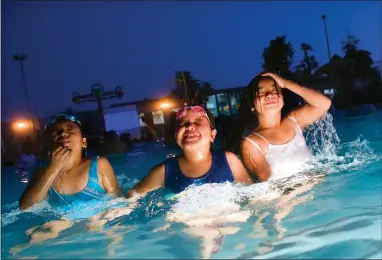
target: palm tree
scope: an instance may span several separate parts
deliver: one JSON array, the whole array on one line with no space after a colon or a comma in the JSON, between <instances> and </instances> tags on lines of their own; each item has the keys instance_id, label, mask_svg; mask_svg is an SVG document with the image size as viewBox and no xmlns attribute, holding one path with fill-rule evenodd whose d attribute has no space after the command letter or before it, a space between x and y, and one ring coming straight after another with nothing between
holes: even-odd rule
<instances>
[{"instance_id":1,"label":"palm tree","mask_svg":"<svg viewBox=\"0 0 382 260\"><path fill-rule=\"evenodd\" d=\"M301 49L304 53L304 57L300 64L301 65L296 66L296 68L302 69L307 71L309 75L311 75L313 70L316 70L314 69L318 68L318 63L315 56L313 55L309 56L309 51L312 52L313 50L314 49L310 45L306 43L302 43L301 45Z\"/></svg>"},{"instance_id":2,"label":"palm tree","mask_svg":"<svg viewBox=\"0 0 382 260\"><path fill-rule=\"evenodd\" d=\"M300 64L295 67L297 70L294 74L299 77L302 82L303 80L304 84L308 83L308 84L312 82L313 78L312 71L318 68L318 63L315 56L313 55L309 55L309 51L312 52L313 50L312 46L309 44L305 43L301 43L301 50L302 50L304 54L304 58L301 60Z\"/></svg>"},{"instance_id":3,"label":"palm tree","mask_svg":"<svg viewBox=\"0 0 382 260\"><path fill-rule=\"evenodd\" d=\"M197 92L200 88L201 84L199 80L194 78L194 77L190 71L175 71L176 81L175 80L176 84L175 90L174 88L169 95L170 97L181 98L185 99L187 103L188 102L194 98Z\"/></svg>"},{"instance_id":4,"label":"palm tree","mask_svg":"<svg viewBox=\"0 0 382 260\"><path fill-rule=\"evenodd\" d=\"M359 41L355 36L348 33L346 37L346 40L344 40L340 43L342 43L342 49L345 53L357 50L358 45Z\"/></svg>"}]
</instances>

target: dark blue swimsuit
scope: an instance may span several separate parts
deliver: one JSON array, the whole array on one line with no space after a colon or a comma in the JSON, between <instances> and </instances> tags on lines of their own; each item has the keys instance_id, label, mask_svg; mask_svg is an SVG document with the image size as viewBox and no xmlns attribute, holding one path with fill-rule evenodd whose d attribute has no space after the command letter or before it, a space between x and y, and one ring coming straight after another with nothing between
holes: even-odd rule
<instances>
[{"instance_id":1,"label":"dark blue swimsuit","mask_svg":"<svg viewBox=\"0 0 382 260\"><path fill-rule=\"evenodd\" d=\"M193 184L200 185L208 183L217 183L232 182L234 181L234 177L232 172L227 161L225 153L223 150L218 150L212 153L212 163L211 167L208 172L204 175L197 178L193 178L187 177L182 173L178 163L178 156L173 158L167 159L165 162L165 183L164 187L173 193L178 193L183 191L189 186Z\"/></svg>"}]
</instances>

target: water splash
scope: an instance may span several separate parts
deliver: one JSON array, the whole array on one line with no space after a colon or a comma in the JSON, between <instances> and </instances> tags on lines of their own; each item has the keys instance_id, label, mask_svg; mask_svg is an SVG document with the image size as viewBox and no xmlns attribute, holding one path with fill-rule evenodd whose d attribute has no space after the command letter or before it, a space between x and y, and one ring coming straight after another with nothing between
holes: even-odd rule
<instances>
[{"instance_id":1,"label":"water splash","mask_svg":"<svg viewBox=\"0 0 382 260\"><path fill-rule=\"evenodd\" d=\"M333 116L327 112L321 119L308 126L306 130L306 138L308 145L312 152L319 161L324 159L336 157L337 153L337 147L340 142L337 132L333 124Z\"/></svg>"},{"instance_id":2,"label":"water splash","mask_svg":"<svg viewBox=\"0 0 382 260\"><path fill-rule=\"evenodd\" d=\"M365 167L373 162L378 161L382 159L382 155L375 152L370 146L368 140L364 139L362 140L360 135L356 140L350 142L339 144L337 147L337 155L333 156L327 161L323 160L317 163L315 167L319 167L324 170L328 173L338 173L344 171L354 171L358 170L362 167Z\"/></svg>"},{"instance_id":3,"label":"water splash","mask_svg":"<svg viewBox=\"0 0 382 260\"><path fill-rule=\"evenodd\" d=\"M18 202L15 202L9 205L6 205L2 208L6 207L10 209L10 211L2 214L1 217L1 226L4 227L13 223L19 220L19 219L32 218L38 218L40 217L46 219L53 219L59 217L59 214L53 210L54 209L50 206L48 202L44 201L42 203L36 204L29 208L25 210L21 211L18 208Z\"/></svg>"},{"instance_id":4,"label":"water splash","mask_svg":"<svg viewBox=\"0 0 382 260\"><path fill-rule=\"evenodd\" d=\"M355 171L362 167L364 167L377 160L381 160L382 156L374 151L369 144L369 141L364 138L361 133L356 139L348 142L341 142L333 123L333 117L331 114L327 113L319 120L308 126L305 133L307 142L308 145L314 155L314 161L310 164L313 168L321 172L329 173L338 173L344 171ZM342 131L348 131L347 128Z\"/></svg>"}]
</instances>

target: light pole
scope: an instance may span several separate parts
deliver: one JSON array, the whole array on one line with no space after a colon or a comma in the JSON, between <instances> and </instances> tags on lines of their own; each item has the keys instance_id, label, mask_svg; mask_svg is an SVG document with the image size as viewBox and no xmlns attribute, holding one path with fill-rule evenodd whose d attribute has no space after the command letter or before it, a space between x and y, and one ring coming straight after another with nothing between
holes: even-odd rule
<instances>
[{"instance_id":1,"label":"light pole","mask_svg":"<svg viewBox=\"0 0 382 260\"><path fill-rule=\"evenodd\" d=\"M326 17L326 15L322 15L321 18L322 18L324 22L324 26L326 39L327 49L329 61L331 60L330 46L329 43L327 28Z\"/></svg>"},{"instance_id":2,"label":"light pole","mask_svg":"<svg viewBox=\"0 0 382 260\"><path fill-rule=\"evenodd\" d=\"M184 88L185 94L186 105L190 104L189 103L189 99L188 90L187 81L183 71L179 71L178 73L176 70L176 83L180 82L184 84Z\"/></svg>"},{"instance_id":3,"label":"light pole","mask_svg":"<svg viewBox=\"0 0 382 260\"><path fill-rule=\"evenodd\" d=\"M27 54L23 53L18 53L13 56L13 59L20 62L20 66L22 75L23 85L27 102L28 109L31 122L32 122L32 127L34 132L35 128L34 123L32 117L32 112L30 104L28 92L26 83L25 74L24 68L23 61L27 59Z\"/></svg>"}]
</instances>

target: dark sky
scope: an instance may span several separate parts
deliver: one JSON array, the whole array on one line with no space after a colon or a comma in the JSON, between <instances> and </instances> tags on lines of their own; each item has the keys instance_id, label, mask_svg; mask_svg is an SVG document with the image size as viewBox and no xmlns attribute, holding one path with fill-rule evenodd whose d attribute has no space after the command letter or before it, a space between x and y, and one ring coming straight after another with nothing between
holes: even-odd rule
<instances>
[{"instance_id":1,"label":"dark sky","mask_svg":"<svg viewBox=\"0 0 382 260\"><path fill-rule=\"evenodd\" d=\"M261 68L263 50L274 37L286 34L288 39L295 47L295 64L301 60L300 42L306 42L312 45L320 65L328 61L321 14L326 14L332 54L336 53L342 55L341 42L348 31L360 39L360 47L370 51L375 61L382 59L382 2L324 1L320 2L300 1L292 2L258 1L234 2L225 1L217 2L117 2L87 1L81 2L47 1L35 2L2 0L2 93L1 97L3 121L28 113L19 64L12 60L12 55L18 52L26 52L29 58L25 62L26 77L32 109L39 116L51 115L70 106L75 110L96 109L96 103L77 105L71 104L72 92L89 93L91 84L99 82L108 90L113 90L117 84L122 86L125 92L123 99L104 102L106 106L116 102L158 97L167 94L171 88L169 80L174 74L175 69L189 70L200 80L210 81L216 89L246 85Z\"/></svg>"}]
</instances>

